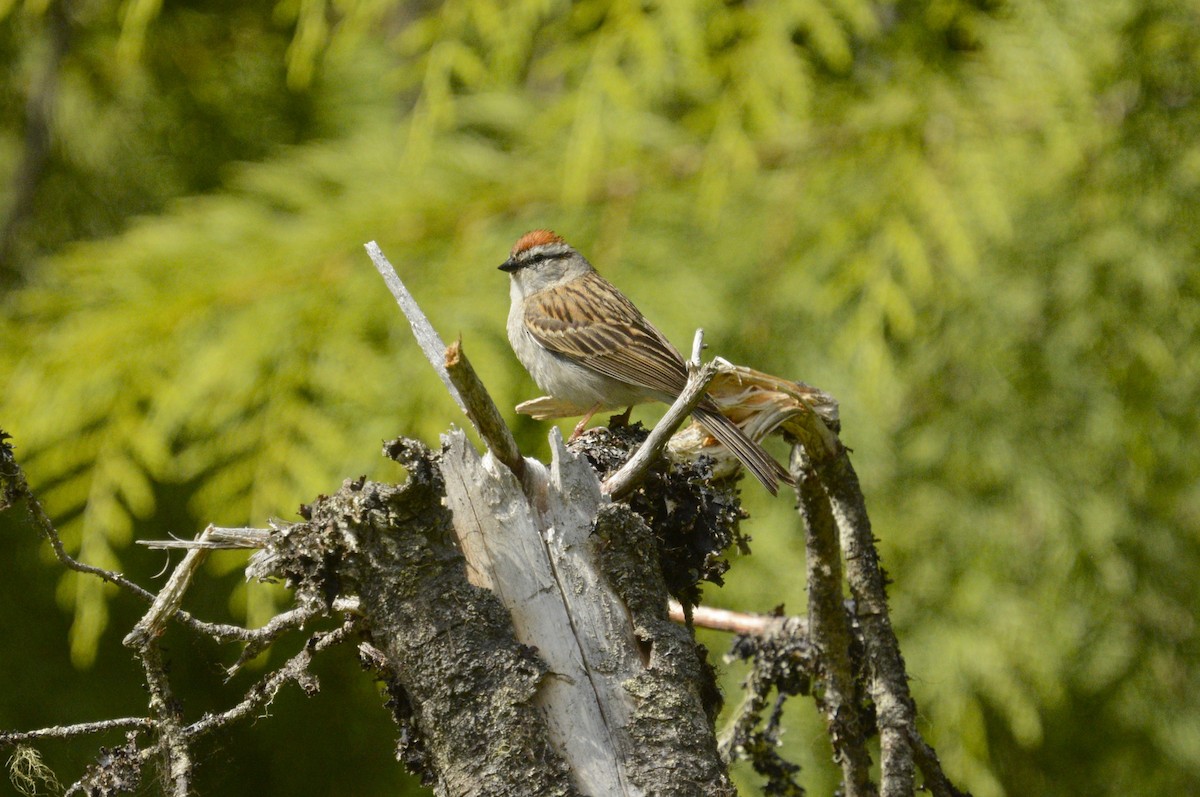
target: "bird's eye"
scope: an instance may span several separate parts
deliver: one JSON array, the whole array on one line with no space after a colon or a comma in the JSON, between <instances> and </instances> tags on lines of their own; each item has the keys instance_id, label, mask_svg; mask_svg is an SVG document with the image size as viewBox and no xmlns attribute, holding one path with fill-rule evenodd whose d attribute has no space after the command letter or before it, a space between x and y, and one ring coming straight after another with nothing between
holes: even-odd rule
<instances>
[{"instance_id":1,"label":"bird's eye","mask_svg":"<svg viewBox=\"0 0 1200 797\"><path fill-rule=\"evenodd\" d=\"M530 265L541 262L549 258L548 254L543 253L536 253L527 258L526 263L528 265Z\"/></svg>"}]
</instances>

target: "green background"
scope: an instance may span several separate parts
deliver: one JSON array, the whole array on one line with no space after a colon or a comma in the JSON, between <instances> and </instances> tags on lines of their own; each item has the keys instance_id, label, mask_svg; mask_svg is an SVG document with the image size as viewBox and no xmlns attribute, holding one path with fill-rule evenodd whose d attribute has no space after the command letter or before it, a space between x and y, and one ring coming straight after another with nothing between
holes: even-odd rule
<instances>
[{"instance_id":1,"label":"green background","mask_svg":"<svg viewBox=\"0 0 1200 797\"><path fill-rule=\"evenodd\" d=\"M193 534L207 523L263 525L350 477L403 478L378 452L380 440L402 433L430 441L462 419L429 369L361 246L377 239L445 338L458 335L502 408L537 394L504 340L508 279L495 270L517 235L550 226L576 245L681 347L701 325L714 353L836 394L889 574L894 615L924 730L954 781L981 797L1010 794L1152 795L1200 792L1200 662L1196 624L1200 562L1200 469L1196 453L1200 306L1200 7L1194 2L979 0L972 2L546 0L197 2L11 1L0 5L0 422L73 552L157 589L166 557L131 546L131 539ZM0 516L0 727L14 729L140 713L146 704L136 665L118 642L143 607L91 580L64 576L19 510ZM372 683L343 650L319 664L324 692L310 701L287 689L265 717L201 749L201 794L422 794L391 760L394 734ZM790 504L744 484L754 548L707 597L722 607L803 612L802 537ZM261 668L222 686L219 666L236 655L173 630L166 644L188 717L229 706ZM281 590L241 584L242 555L215 556L186 605L206 618L262 623L287 597ZM806 698L789 704L784 754L801 762L812 795L837 785L823 733ZM68 784L109 738L40 747ZM546 425L510 414L525 451L546 455ZM741 672L722 664L731 689ZM747 795L758 781L739 771Z\"/></svg>"}]
</instances>

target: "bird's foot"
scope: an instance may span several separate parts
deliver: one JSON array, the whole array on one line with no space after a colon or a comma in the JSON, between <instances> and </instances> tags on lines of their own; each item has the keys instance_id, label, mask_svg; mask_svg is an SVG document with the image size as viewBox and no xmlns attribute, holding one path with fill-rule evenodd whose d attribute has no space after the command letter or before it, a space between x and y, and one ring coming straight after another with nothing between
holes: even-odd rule
<instances>
[{"instance_id":1,"label":"bird's foot","mask_svg":"<svg viewBox=\"0 0 1200 797\"><path fill-rule=\"evenodd\" d=\"M567 442L573 442L579 438L583 433L587 425L595 414L600 408L602 404L598 403L588 411L575 427Z\"/></svg>"}]
</instances>

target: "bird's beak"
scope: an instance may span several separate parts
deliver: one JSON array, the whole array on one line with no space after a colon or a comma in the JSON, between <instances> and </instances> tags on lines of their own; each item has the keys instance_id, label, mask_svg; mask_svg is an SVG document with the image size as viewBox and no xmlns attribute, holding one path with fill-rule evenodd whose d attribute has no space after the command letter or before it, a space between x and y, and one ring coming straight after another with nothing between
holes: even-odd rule
<instances>
[{"instance_id":1,"label":"bird's beak","mask_svg":"<svg viewBox=\"0 0 1200 797\"><path fill-rule=\"evenodd\" d=\"M497 268L500 270L510 273L516 270L518 267L512 258L509 258Z\"/></svg>"}]
</instances>

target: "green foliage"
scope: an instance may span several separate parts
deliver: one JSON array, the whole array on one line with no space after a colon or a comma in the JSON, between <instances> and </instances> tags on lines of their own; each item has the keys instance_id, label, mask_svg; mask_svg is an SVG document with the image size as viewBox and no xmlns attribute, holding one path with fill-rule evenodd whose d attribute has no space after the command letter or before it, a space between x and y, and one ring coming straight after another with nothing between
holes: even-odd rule
<instances>
[{"instance_id":1,"label":"green foliage","mask_svg":"<svg viewBox=\"0 0 1200 797\"><path fill-rule=\"evenodd\" d=\"M950 774L976 794L1187 794L1200 786L1200 663L1195 624L1200 543L1200 478L1191 442L1197 438L1200 205L1200 12L1168 2L691 2L453 0L429 7L350 0L241 6L234 17L135 2L74 17L79 42L63 60L56 145L17 251L26 254L0 320L0 412L31 478L85 560L117 568L137 525L161 510L164 490L185 495L195 523L258 524L360 472L396 479L376 453L380 439L401 432L431 440L458 418L360 248L377 239L446 338L458 334L502 407L534 395L503 340L506 280L494 270L519 232L550 225L576 243L678 342L702 324L716 350L731 359L815 383L838 395L890 574L898 630L927 728ZM736 565L720 600L746 608L803 607L796 519L749 488L755 554ZM94 656L107 605L96 583L66 579L59 595L75 611L74 656L81 665ZM34 70L36 11L9 11L0 47ZM804 705L794 703L792 753L821 765ZM22 146L17 118L0 124L0 176L12 175ZM544 446L544 425L516 424L527 451ZM21 77L6 76L0 92L20 96Z\"/></svg>"}]
</instances>

